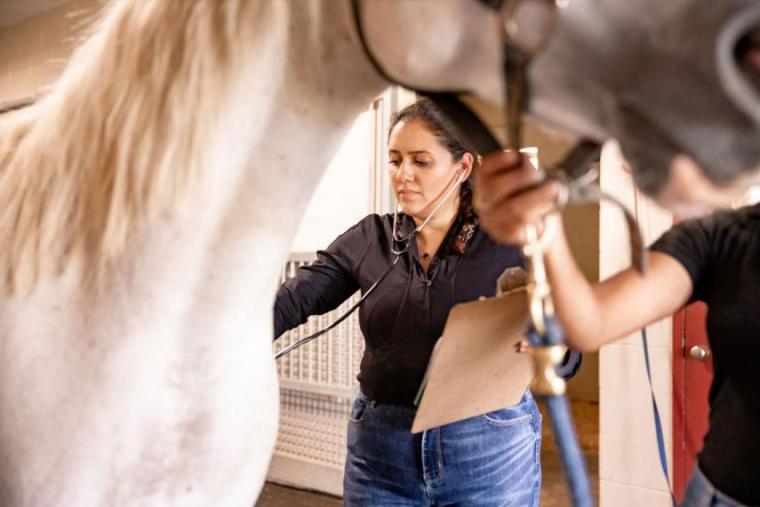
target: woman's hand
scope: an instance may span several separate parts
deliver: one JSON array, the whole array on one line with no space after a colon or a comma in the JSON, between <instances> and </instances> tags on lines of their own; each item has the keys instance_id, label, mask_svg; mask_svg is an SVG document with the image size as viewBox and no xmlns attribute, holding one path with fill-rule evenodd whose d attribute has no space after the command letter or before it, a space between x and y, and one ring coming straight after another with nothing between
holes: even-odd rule
<instances>
[{"instance_id":1,"label":"woman's hand","mask_svg":"<svg viewBox=\"0 0 760 507\"><path fill-rule=\"evenodd\" d=\"M482 164L475 173L474 205L482 226L494 240L509 244L523 244L525 240L525 227L532 224L541 229L544 217L554 210L561 187L559 182L552 180L541 183L545 178L545 172L535 169L526 156L514 151L494 152L485 157Z\"/></svg>"},{"instance_id":2,"label":"woman's hand","mask_svg":"<svg viewBox=\"0 0 760 507\"><path fill-rule=\"evenodd\" d=\"M530 342L526 339L522 339L517 342L516 342L514 346L517 353L528 353L531 348Z\"/></svg>"}]
</instances>

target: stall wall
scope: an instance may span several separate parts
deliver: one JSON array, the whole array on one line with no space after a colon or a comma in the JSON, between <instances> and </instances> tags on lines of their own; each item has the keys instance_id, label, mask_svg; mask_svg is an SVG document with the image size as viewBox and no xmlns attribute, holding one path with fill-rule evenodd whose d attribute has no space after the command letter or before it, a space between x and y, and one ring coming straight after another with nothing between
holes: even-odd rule
<instances>
[{"instance_id":1,"label":"stall wall","mask_svg":"<svg viewBox=\"0 0 760 507\"><path fill-rule=\"evenodd\" d=\"M59 77L77 42L100 7L98 0L74 0L51 10L9 26L0 28L0 103L6 103L17 100L29 98L41 93Z\"/></svg>"},{"instance_id":2,"label":"stall wall","mask_svg":"<svg viewBox=\"0 0 760 507\"><path fill-rule=\"evenodd\" d=\"M602 348L600 355L600 501L602 507L668 507L672 505L664 478L660 468L653 420L651 399L645 371L641 334L637 332ZM637 216L646 244L650 244L672 225L672 216L636 190L630 175L620 162L619 155L612 149L606 150L602 160L601 187L619 198ZM672 319L668 317L648 328L654 388L662 419L666 450L672 449ZM600 210L600 254L599 277L605 279L630 265L630 247L624 222L619 210L614 206L604 203ZM668 461L673 463L669 452Z\"/></svg>"}]
</instances>

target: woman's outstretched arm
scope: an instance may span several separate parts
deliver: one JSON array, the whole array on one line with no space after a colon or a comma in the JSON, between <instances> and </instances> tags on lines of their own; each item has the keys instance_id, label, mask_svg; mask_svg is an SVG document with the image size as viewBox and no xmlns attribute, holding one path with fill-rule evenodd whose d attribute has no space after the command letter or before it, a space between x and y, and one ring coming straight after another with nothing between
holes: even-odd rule
<instances>
[{"instance_id":1,"label":"woman's outstretched arm","mask_svg":"<svg viewBox=\"0 0 760 507\"><path fill-rule=\"evenodd\" d=\"M602 345L671 314L688 301L692 292L691 278L683 266L667 254L652 251L647 272L642 277L631 267L602 282L590 284L581 272L570 251L559 216L551 215L547 220L554 221L555 235L546 252L547 273L551 284L556 311L566 330L569 346L586 351L598 349ZM513 152L506 152L489 155L476 175L476 203L482 226L497 241L514 244L523 244L525 226L540 225L543 217L553 208L559 188L558 182L539 183L544 174L532 168L529 162Z\"/></svg>"},{"instance_id":2,"label":"woman's outstretched arm","mask_svg":"<svg viewBox=\"0 0 760 507\"><path fill-rule=\"evenodd\" d=\"M364 219L334 240L327 249L317 252L317 260L312 264L299 269L295 277L285 282L278 290L274 306L274 334L275 340L285 332L306 322L310 316L323 314L336 308L360 288L354 274L355 264L364 256L368 249L376 246L367 231L372 229L373 220L371 216Z\"/></svg>"},{"instance_id":3,"label":"woman's outstretched arm","mask_svg":"<svg viewBox=\"0 0 760 507\"><path fill-rule=\"evenodd\" d=\"M672 314L687 302L692 292L692 282L686 269L671 256L658 252L651 252L646 273L642 276L633 268L628 268L601 282L592 284L587 281L573 258L560 223L557 234L550 246L546 259L548 276L551 283L555 309L565 328L569 345L579 350L586 351L596 350L603 345Z\"/></svg>"}]
</instances>

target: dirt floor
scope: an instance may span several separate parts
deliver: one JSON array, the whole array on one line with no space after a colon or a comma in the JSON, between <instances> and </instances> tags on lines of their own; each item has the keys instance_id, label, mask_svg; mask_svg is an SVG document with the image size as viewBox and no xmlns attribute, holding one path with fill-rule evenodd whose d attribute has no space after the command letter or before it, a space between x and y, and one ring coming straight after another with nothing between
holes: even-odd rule
<instances>
[{"instance_id":1,"label":"dirt floor","mask_svg":"<svg viewBox=\"0 0 760 507\"><path fill-rule=\"evenodd\" d=\"M577 430L587 463L591 480L594 503L598 505L599 488L598 483L599 450L598 443L598 403L575 401L572 405ZM542 453L543 481L541 500L541 507L571 507L559 458L547 419L544 417L544 436ZM335 507L343 504L339 498L314 492L305 491L268 483L265 487L255 507Z\"/></svg>"},{"instance_id":2,"label":"dirt floor","mask_svg":"<svg viewBox=\"0 0 760 507\"><path fill-rule=\"evenodd\" d=\"M599 407L597 403L574 401L571 406L581 446L586 459L591 485L594 506L599 504L599 444ZM543 482L540 507L572 507L559 457L547 417L544 415L542 456Z\"/></svg>"}]
</instances>

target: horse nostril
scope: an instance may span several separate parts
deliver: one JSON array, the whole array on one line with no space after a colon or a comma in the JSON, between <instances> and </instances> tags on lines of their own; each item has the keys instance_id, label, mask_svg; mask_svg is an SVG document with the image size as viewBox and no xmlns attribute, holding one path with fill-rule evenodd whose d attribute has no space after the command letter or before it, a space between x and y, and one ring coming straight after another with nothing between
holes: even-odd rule
<instances>
[{"instance_id":1,"label":"horse nostril","mask_svg":"<svg viewBox=\"0 0 760 507\"><path fill-rule=\"evenodd\" d=\"M716 45L717 68L720 82L729 99L733 102L737 109L749 117L756 125L760 125L760 2L750 2L745 9L737 10L723 25Z\"/></svg>"},{"instance_id":2,"label":"horse nostril","mask_svg":"<svg viewBox=\"0 0 760 507\"><path fill-rule=\"evenodd\" d=\"M740 38L737 43L734 52L734 56L745 77L756 87L760 89L760 28L756 28Z\"/></svg>"}]
</instances>

